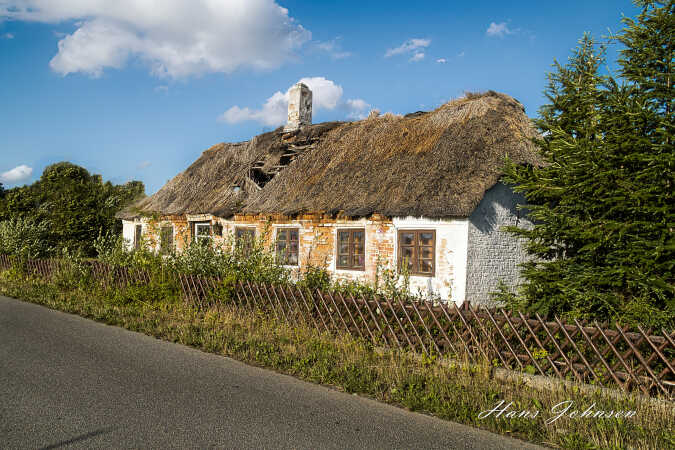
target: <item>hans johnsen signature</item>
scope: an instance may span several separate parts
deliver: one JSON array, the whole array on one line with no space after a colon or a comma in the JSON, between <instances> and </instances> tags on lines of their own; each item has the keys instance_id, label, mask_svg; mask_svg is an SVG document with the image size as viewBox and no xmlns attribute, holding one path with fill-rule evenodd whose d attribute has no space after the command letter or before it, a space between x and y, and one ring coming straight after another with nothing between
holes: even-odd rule
<instances>
[{"instance_id":1,"label":"hans johnsen signature","mask_svg":"<svg viewBox=\"0 0 675 450\"><path fill-rule=\"evenodd\" d=\"M632 410L607 410L596 409L596 405L594 402L584 410L574 408L574 401L570 400L566 400L552 406L549 412L550 416L545 421L546 424L551 424L562 418L577 419L601 419L624 418L631 418L636 415L636 411ZM492 416L497 418L514 419L518 418L529 419L534 419L540 416L541 412L538 410L523 410L513 409L513 402L506 403L502 399L494 408L480 412L477 418L484 419Z\"/></svg>"}]
</instances>

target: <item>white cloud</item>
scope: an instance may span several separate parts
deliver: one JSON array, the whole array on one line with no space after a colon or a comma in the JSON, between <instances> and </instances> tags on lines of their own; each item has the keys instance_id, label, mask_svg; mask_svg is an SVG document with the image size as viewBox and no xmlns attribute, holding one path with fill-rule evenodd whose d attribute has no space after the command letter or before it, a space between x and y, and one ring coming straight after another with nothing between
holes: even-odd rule
<instances>
[{"instance_id":1,"label":"white cloud","mask_svg":"<svg viewBox=\"0 0 675 450\"><path fill-rule=\"evenodd\" d=\"M408 60L411 62L418 62L424 59L425 57L425 53L423 52L417 52Z\"/></svg>"},{"instance_id":2,"label":"white cloud","mask_svg":"<svg viewBox=\"0 0 675 450\"><path fill-rule=\"evenodd\" d=\"M461 58L465 56L465 51L461 51L463 52L461 52L457 55L460 59Z\"/></svg>"},{"instance_id":3,"label":"white cloud","mask_svg":"<svg viewBox=\"0 0 675 450\"><path fill-rule=\"evenodd\" d=\"M99 77L106 68L122 68L132 58L138 58L148 65L154 75L180 78L207 73L229 73L241 67L261 69L275 68L295 58L295 51L311 38L311 33L289 16L288 11L273 0L162 0L161 4L154 0L89 0L0 0L0 20L4 19L52 23L76 21L77 30L58 41L58 52L49 63L54 71L63 75L80 72Z\"/></svg>"},{"instance_id":4,"label":"white cloud","mask_svg":"<svg viewBox=\"0 0 675 450\"><path fill-rule=\"evenodd\" d=\"M6 33L5 33L2 35L0 37L4 39L14 39L15 35L12 33L8 33L10 32Z\"/></svg>"},{"instance_id":5,"label":"white cloud","mask_svg":"<svg viewBox=\"0 0 675 450\"><path fill-rule=\"evenodd\" d=\"M366 103L363 99L350 99L346 101L346 105L351 109L361 111L366 109L370 107L370 104Z\"/></svg>"},{"instance_id":6,"label":"white cloud","mask_svg":"<svg viewBox=\"0 0 675 450\"><path fill-rule=\"evenodd\" d=\"M312 89L313 111L324 109L329 110L339 109L344 110L347 118L360 118L371 105L360 99L354 99L342 100L343 88L332 81L322 77L308 77L298 80ZM260 110L247 107L232 106L220 116L219 120L232 124L251 120L259 122L267 126L277 126L286 122L289 95L288 90L284 93L278 91L268 98Z\"/></svg>"},{"instance_id":7,"label":"white cloud","mask_svg":"<svg viewBox=\"0 0 675 450\"><path fill-rule=\"evenodd\" d=\"M170 88L166 85L159 85L154 88L155 93L156 92L161 93L167 93L169 89Z\"/></svg>"},{"instance_id":8,"label":"white cloud","mask_svg":"<svg viewBox=\"0 0 675 450\"><path fill-rule=\"evenodd\" d=\"M385 57L389 57L406 53L410 53L414 52L419 49L427 48L431 43L430 39L413 38L406 41L398 47L393 48L386 50Z\"/></svg>"},{"instance_id":9,"label":"white cloud","mask_svg":"<svg viewBox=\"0 0 675 450\"><path fill-rule=\"evenodd\" d=\"M32 175L33 169L26 165L20 165L12 169L1 174L0 175L0 182L7 184L14 184L23 181L27 179Z\"/></svg>"},{"instance_id":10,"label":"white cloud","mask_svg":"<svg viewBox=\"0 0 675 450\"><path fill-rule=\"evenodd\" d=\"M503 22L499 23L491 22L487 30L486 29L486 34L491 37L499 37L501 38L507 35L515 33L514 31L508 28L507 23Z\"/></svg>"},{"instance_id":11,"label":"white cloud","mask_svg":"<svg viewBox=\"0 0 675 450\"><path fill-rule=\"evenodd\" d=\"M360 120L365 119L368 115L369 110L371 105L366 102L362 99L348 99L342 107L347 110L347 118L355 120Z\"/></svg>"},{"instance_id":12,"label":"white cloud","mask_svg":"<svg viewBox=\"0 0 675 450\"><path fill-rule=\"evenodd\" d=\"M337 38L330 41L322 42L316 42L315 47L319 50L328 53L332 59L338 60L339 59L343 59L351 56L352 52L344 51L340 43L340 38Z\"/></svg>"},{"instance_id":13,"label":"white cloud","mask_svg":"<svg viewBox=\"0 0 675 450\"><path fill-rule=\"evenodd\" d=\"M435 61L438 63L443 64L447 63L447 59L445 58L439 58Z\"/></svg>"},{"instance_id":14,"label":"white cloud","mask_svg":"<svg viewBox=\"0 0 675 450\"><path fill-rule=\"evenodd\" d=\"M153 164L152 163L151 161L143 161L137 165L137 169L141 170L149 167Z\"/></svg>"}]
</instances>

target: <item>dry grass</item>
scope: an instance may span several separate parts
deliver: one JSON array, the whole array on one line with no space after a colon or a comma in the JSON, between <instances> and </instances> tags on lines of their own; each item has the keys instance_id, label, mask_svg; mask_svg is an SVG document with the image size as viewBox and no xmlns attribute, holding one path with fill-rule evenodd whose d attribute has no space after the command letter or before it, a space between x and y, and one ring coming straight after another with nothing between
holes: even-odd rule
<instances>
[{"instance_id":1,"label":"dry grass","mask_svg":"<svg viewBox=\"0 0 675 450\"><path fill-rule=\"evenodd\" d=\"M440 417L557 448L633 448L638 449L673 448L675 441L672 403L657 404L639 397L612 398L600 392L592 394L583 393L575 386L548 391L539 391L519 382L506 382L495 380L490 365L441 364L431 358L395 351L377 349L346 336L334 338L303 326L290 326L280 323L261 313L252 314L218 309L201 312L178 303L160 302L153 304L139 302L119 304L109 292L79 289L63 290L42 282L13 279L0 274L0 294L12 296L154 336L296 376L300 378ZM552 405L571 399L582 410L595 403L595 410L634 410L638 413L632 419L562 419L546 425ZM513 403L514 410L540 410L541 414L534 419L494 417L478 419L479 412L493 408L500 400Z\"/></svg>"}]
</instances>

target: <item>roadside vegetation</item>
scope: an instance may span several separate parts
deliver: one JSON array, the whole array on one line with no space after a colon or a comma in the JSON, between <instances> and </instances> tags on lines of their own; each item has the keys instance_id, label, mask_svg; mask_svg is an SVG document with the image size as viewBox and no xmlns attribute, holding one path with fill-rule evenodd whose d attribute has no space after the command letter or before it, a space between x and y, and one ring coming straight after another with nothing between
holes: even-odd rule
<instances>
[{"instance_id":1,"label":"roadside vegetation","mask_svg":"<svg viewBox=\"0 0 675 450\"><path fill-rule=\"evenodd\" d=\"M143 182L133 181L120 185L104 182L100 175L92 175L84 168L68 162L60 162L46 167L39 179L31 185L20 186L5 190L0 184L0 253L33 258L60 255L64 250L94 257L95 253L92 243L99 233L121 233L121 222L114 217L117 212L144 195Z\"/></svg>"},{"instance_id":2,"label":"roadside vegetation","mask_svg":"<svg viewBox=\"0 0 675 450\"><path fill-rule=\"evenodd\" d=\"M85 265L72 260L64 265L49 279L39 279L28 276L17 266L0 273L0 294L17 298L121 327L271 369L348 392L362 395L417 411L553 447L574 449L607 448L666 448L675 446L675 426L672 403L655 401L636 396L609 396L600 392L591 394L582 392L578 386L548 390L536 390L520 382L507 382L495 379L489 361L471 365L461 361L446 361L405 352L377 348L345 335L335 336L320 333L309 327L288 325L261 311L251 313L228 309L225 302L203 311L183 303L176 287L154 278L149 284L131 285L122 289L109 289L92 280ZM544 423L556 415L549 412L554 405L567 400L574 400L574 408L582 411L589 407L606 411L637 411L632 418L574 419L563 417L549 424ZM501 400L514 403L509 411L541 411L535 418L478 417L480 413L494 408Z\"/></svg>"}]
</instances>

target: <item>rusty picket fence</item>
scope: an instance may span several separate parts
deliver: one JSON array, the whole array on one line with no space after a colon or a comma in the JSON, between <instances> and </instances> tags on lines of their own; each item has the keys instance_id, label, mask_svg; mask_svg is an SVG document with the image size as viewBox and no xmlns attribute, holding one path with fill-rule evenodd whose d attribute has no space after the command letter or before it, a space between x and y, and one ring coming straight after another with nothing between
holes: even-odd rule
<instances>
[{"instance_id":1,"label":"rusty picket fence","mask_svg":"<svg viewBox=\"0 0 675 450\"><path fill-rule=\"evenodd\" d=\"M118 288L120 289L132 284L142 284L149 283L151 279L150 273L144 270L133 269L126 267L112 266L99 261L88 261L92 276L105 286Z\"/></svg>"},{"instance_id":2,"label":"rusty picket fence","mask_svg":"<svg viewBox=\"0 0 675 450\"><path fill-rule=\"evenodd\" d=\"M29 259L22 261L23 266L28 272L46 278L51 277L54 272L58 269L59 261L52 259L39 259L37 260ZM0 270L8 270L14 263L13 258L7 255L0 254Z\"/></svg>"},{"instance_id":3,"label":"rusty picket fence","mask_svg":"<svg viewBox=\"0 0 675 450\"><path fill-rule=\"evenodd\" d=\"M637 390L647 395L659 395L675 401L675 330L646 330L639 326L634 329L622 325L575 320L566 322L557 317L545 319L538 314L528 315L499 308L491 309L474 307L466 301L460 308L453 303L423 301L395 298L357 296L335 292L310 291L292 284L278 285L267 283L241 282L228 286L218 278L184 274L168 275L174 277L186 302L202 309L217 306L235 310L262 311L291 325L308 325L320 331L335 334L345 333L376 345L454 358L464 356L473 361L484 358L497 366L522 372L566 379L603 386L617 386L626 391ZM110 266L93 260L90 264L92 277L104 285L117 288L150 282L150 274L144 271ZM59 266L55 260L38 260L26 262L26 268L37 276L50 277ZM12 262L0 254L0 269L7 269Z\"/></svg>"},{"instance_id":4,"label":"rusty picket fence","mask_svg":"<svg viewBox=\"0 0 675 450\"><path fill-rule=\"evenodd\" d=\"M111 266L99 261L86 261L85 263L94 279L107 286L121 288L136 283L150 283L150 275L147 271L123 267ZM6 270L16 263L21 264L24 271L31 275L35 275L45 278L49 278L58 270L65 267L65 261L57 259L26 259L13 261L13 258L7 255L0 255L0 270Z\"/></svg>"},{"instance_id":5,"label":"rusty picket fence","mask_svg":"<svg viewBox=\"0 0 675 450\"><path fill-rule=\"evenodd\" d=\"M179 275L179 282L186 301L203 308L218 304L237 309L269 311L276 318L292 325L303 324L332 334L343 333L379 345L450 357L465 355L474 362L482 356L497 366L513 370L605 386L617 386L627 391L638 390L647 395L659 395L675 400L675 330L645 330L641 327L631 331L628 326L575 320L565 323L557 317L547 321L537 314L532 316L499 309L475 308L466 301L460 308L453 303L392 299L383 297L367 298L333 292L310 291L294 285L277 285L266 283L240 282L225 291L220 279L190 275Z\"/></svg>"}]
</instances>

